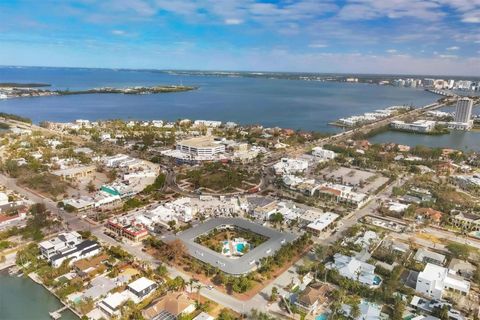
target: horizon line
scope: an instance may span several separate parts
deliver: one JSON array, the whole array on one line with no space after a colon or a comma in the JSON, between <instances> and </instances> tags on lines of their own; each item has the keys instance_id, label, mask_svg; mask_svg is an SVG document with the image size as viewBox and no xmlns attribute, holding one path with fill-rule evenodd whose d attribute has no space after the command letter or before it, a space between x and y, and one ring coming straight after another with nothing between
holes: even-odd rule
<instances>
[{"instance_id":1,"label":"horizon line","mask_svg":"<svg viewBox=\"0 0 480 320\"><path fill-rule=\"evenodd\" d=\"M353 73L337 72L313 72L291 71L278 71L256 70L238 70L216 69L183 69L179 68L173 69L149 68L133 68L111 67L93 67L71 66L47 66L25 65L0 65L0 68L40 68L63 69L83 69L106 70L136 71L153 71L166 72L170 71L195 72L227 72L236 73L254 73L285 74L308 74L331 75L370 76L419 76L442 77L456 77L454 78L462 77L472 79L480 79L480 76L436 74L424 74L402 73L359 73L351 72Z\"/></svg>"}]
</instances>

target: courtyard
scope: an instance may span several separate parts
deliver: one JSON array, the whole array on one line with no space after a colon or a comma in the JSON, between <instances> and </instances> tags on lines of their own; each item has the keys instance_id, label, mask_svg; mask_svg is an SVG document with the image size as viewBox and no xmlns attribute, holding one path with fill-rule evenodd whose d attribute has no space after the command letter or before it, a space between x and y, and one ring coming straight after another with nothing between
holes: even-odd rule
<instances>
[{"instance_id":1,"label":"courtyard","mask_svg":"<svg viewBox=\"0 0 480 320\"><path fill-rule=\"evenodd\" d=\"M182 241L186 247L190 256L219 269L227 274L236 275L243 275L255 270L259 266L261 259L266 257L271 256L285 244L295 240L296 236L292 234L276 230L239 218L214 218L175 235L170 236L172 241L178 239ZM225 236L229 237L225 232L225 228L230 229L227 231L234 231L232 234L232 243L229 242L228 248L230 248L230 244L244 244L236 247L235 251L240 251L241 254L232 259L232 255L225 255L223 251L225 248ZM213 239L207 236L213 231ZM249 249L246 249L245 243L248 243ZM234 241L241 238L243 241Z\"/></svg>"}]
</instances>

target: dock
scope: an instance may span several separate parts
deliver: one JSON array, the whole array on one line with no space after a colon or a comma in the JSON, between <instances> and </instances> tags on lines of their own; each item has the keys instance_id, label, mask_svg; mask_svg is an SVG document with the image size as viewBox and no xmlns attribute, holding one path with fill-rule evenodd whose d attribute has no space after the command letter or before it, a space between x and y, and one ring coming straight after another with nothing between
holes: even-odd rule
<instances>
[{"instance_id":1,"label":"dock","mask_svg":"<svg viewBox=\"0 0 480 320\"><path fill-rule=\"evenodd\" d=\"M60 319L61 317L61 313L67 309L68 309L68 306L64 305L63 307L55 311L49 313L50 317L55 320Z\"/></svg>"}]
</instances>

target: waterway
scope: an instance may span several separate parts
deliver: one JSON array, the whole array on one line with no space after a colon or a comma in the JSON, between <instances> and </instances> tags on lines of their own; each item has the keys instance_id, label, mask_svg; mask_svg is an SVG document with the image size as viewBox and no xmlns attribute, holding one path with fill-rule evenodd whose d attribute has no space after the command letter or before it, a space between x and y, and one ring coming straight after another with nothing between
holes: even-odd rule
<instances>
[{"instance_id":1,"label":"waterway","mask_svg":"<svg viewBox=\"0 0 480 320\"><path fill-rule=\"evenodd\" d=\"M450 148L467 151L471 150L474 151L480 151L480 132L476 131L471 131L467 132L461 131L456 131L452 130L449 134L441 135L428 135L394 131L389 131L376 135L368 140L372 143L394 143L412 146L421 145L432 147L445 148Z\"/></svg>"},{"instance_id":2,"label":"waterway","mask_svg":"<svg viewBox=\"0 0 480 320\"><path fill-rule=\"evenodd\" d=\"M62 304L56 298L40 285L28 278L24 277L9 276L7 272L0 272L0 319L5 320L51 320L49 313L62 307ZM67 310L62 313L61 320L79 320L71 311Z\"/></svg>"},{"instance_id":3,"label":"waterway","mask_svg":"<svg viewBox=\"0 0 480 320\"><path fill-rule=\"evenodd\" d=\"M94 120L115 118L144 120L153 119L176 120L180 118L232 121L242 124L259 124L270 127L275 126L286 128L309 130L324 132L337 132L342 130L327 124L342 117L346 117L394 105L409 105L422 106L437 100L439 96L420 89L402 88L364 84L356 84L259 78L173 74L165 72L99 69L43 68L10 68L2 67L0 71L0 82L22 82L51 83L53 89L64 89L79 90L106 86L119 87L145 85L178 84L198 86L198 90L168 94L146 95L99 94L59 96L0 100L0 111L13 113L28 117L37 122L45 120L54 121L71 121L77 119L85 119Z\"/></svg>"}]
</instances>

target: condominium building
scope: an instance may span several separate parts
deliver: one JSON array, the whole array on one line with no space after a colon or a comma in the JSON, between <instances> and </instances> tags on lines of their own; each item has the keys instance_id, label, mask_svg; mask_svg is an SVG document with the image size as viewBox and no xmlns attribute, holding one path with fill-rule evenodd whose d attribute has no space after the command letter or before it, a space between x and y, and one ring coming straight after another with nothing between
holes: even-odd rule
<instances>
[{"instance_id":1,"label":"condominium building","mask_svg":"<svg viewBox=\"0 0 480 320\"><path fill-rule=\"evenodd\" d=\"M390 125L393 129L409 131L416 132L431 132L435 127L436 123L435 121L425 120L418 120L412 123L407 123L403 121L397 120L398 121L391 121Z\"/></svg>"}]
</instances>

